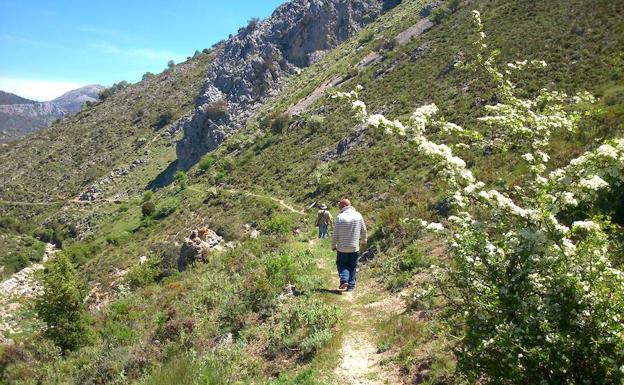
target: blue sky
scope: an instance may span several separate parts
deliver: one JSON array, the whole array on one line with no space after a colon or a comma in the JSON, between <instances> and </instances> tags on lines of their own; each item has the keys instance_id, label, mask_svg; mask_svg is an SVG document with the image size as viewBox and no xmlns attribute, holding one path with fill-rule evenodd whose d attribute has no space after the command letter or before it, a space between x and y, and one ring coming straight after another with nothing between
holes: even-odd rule
<instances>
[{"instance_id":1,"label":"blue sky","mask_svg":"<svg viewBox=\"0 0 624 385\"><path fill-rule=\"evenodd\" d=\"M197 50L201 50L234 33L252 17L266 18L283 0L180 0L176 1L118 0L99 1L95 0L0 0L0 89L36 100L50 100L69 90L88 84L110 85L121 80L138 81L145 72L161 72L170 60L183 61Z\"/></svg>"}]
</instances>

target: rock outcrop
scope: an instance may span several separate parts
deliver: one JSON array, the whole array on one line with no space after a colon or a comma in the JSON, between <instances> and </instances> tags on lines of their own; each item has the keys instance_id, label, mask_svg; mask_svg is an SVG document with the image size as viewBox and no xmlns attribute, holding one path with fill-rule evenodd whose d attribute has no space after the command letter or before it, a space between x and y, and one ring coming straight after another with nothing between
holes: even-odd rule
<instances>
[{"instance_id":1,"label":"rock outcrop","mask_svg":"<svg viewBox=\"0 0 624 385\"><path fill-rule=\"evenodd\" d=\"M220 244L224 239L218 235L213 231L205 227L192 231L188 238L185 238L184 242L180 251L180 256L178 262L178 270L183 271L187 269L187 267L198 261L207 261L211 249L218 249Z\"/></svg>"},{"instance_id":2,"label":"rock outcrop","mask_svg":"<svg viewBox=\"0 0 624 385\"><path fill-rule=\"evenodd\" d=\"M328 51L347 39L364 26L374 20L384 11L398 4L399 0L294 0L277 8L270 18L262 22L252 22L235 36L224 43L219 54L210 65L202 92L197 100L195 114L181 120L176 125L184 130L184 138L177 144L178 168L187 170L206 153L215 149L231 134L242 127L247 119L255 114L257 108L265 99L278 93L285 79L317 61Z\"/></svg>"}]
</instances>

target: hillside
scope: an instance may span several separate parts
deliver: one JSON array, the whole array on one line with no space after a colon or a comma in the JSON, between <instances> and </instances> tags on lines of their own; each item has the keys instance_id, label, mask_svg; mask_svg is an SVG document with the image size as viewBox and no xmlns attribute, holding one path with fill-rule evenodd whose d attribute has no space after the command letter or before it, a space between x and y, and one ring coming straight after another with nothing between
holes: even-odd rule
<instances>
[{"instance_id":1,"label":"hillside","mask_svg":"<svg viewBox=\"0 0 624 385\"><path fill-rule=\"evenodd\" d=\"M51 101L47 102L36 102L21 98L19 96L2 92L0 96L7 103L0 103L0 143L7 142L40 130L51 125L55 121L63 118L67 115L79 112L84 104L96 102L99 98L98 93L106 87L95 85L90 85L74 90L70 91Z\"/></svg>"},{"instance_id":2,"label":"hillside","mask_svg":"<svg viewBox=\"0 0 624 385\"><path fill-rule=\"evenodd\" d=\"M0 259L4 276L43 258L44 242L57 243L88 285L88 335L83 346L61 356L40 332L28 300L14 314L22 326L1 329L18 344L0 348L0 383L80 383L193 384L250 383L263 384L396 383L457 384L480 382L457 371L456 341L445 322L447 302L439 298L427 302L415 294L434 280L429 267L451 265L450 253L442 243L402 219L417 218L445 222L450 203L433 168L401 138L367 130L355 120L349 104L329 97L330 93L364 87L359 96L371 113L407 120L417 106L434 102L448 120L492 138L499 136L477 118L502 97L486 74L459 70L454 64L472 55L474 35L472 10L480 11L489 48L501 50L496 62L501 65L523 59L547 61L546 69L518 72L517 86L529 96L544 88L574 93L586 90L597 96L598 113L580 120L580 132L553 134L548 150L552 169L624 133L624 28L624 3L616 1L556 0L550 2L478 0L463 3L404 0L394 9L395 2L379 2L374 15L313 62L300 63L293 59L273 73L271 90L243 100L221 87L219 97L228 99L228 119L206 126L206 104L213 103L215 80L226 51L252 39L261 48L280 18L274 18L254 32L245 30L215 50L127 88L52 127L4 147L0 155ZM335 266L329 243L315 239L313 203L327 202L335 215L337 201L347 195L369 223L371 248L361 268L357 291L340 295L335 292ZM507 192L523 184L527 171L519 154L492 147L458 150L479 179ZM622 191L600 198L612 203L601 213L612 218L613 255L622 255ZM177 175L174 182L151 192L146 187L178 162L188 171ZM235 84L244 85L246 62L225 72L241 75ZM217 127L223 133L215 143L206 141ZM300 237L290 232L297 224L303 228ZM613 259L614 266L621 267L620 257Z\"/></svg>"},{"instance_id":3,"label":"hillside","mask_svg":"<svg viewBox=\"0 0 624 385\"><path fill-rule=\"evenodd\" d=\"M19 96L14 94L3 91L0 91L0 105L19 104L31 104L36 103L36 102Z\"/></svg>"}]
</instances>

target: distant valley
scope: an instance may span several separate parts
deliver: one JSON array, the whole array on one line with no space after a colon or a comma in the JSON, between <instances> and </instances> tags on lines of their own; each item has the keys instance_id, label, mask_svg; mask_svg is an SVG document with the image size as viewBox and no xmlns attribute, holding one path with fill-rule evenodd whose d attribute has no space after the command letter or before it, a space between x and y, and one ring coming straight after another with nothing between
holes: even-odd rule
<instances>
[{"instance_id":1,"label":"distant valley","mask_svg":"<svg viewBox=\"0 0 624 385\"><path fill-rule=\"evenodd\" d=\"M47 102L38 102L30 100L8 92L0 91L0 143L5 143L37 131L50 125L55 119L61 119L67 115L76 113L80 111L82 105L86 102L94 102L99 100L99 92L107 87L99 85L89 85L78 89L70 91L55 99Z\"/></svg>"}]
</instances>

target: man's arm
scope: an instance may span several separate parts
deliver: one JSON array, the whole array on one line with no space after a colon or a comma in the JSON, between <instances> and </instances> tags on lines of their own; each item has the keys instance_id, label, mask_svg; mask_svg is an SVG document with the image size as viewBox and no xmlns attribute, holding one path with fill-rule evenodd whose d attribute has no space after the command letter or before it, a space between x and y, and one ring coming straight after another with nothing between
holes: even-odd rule
<instances>
[{"instance_id":1,"label":"man's arm","mask_svg":"<svg viewBox=\"0 0 624 385\"><path fill-rule=\"evenodd\" d=\"M367 247L367 230L366 225L362 217L361 221L360 234L360 241L362 245L362 249L365 250Z\"/></svg>"},{"instance_id":2,"label":"man's arm","mask_svg":"<svg viewBox=\"0 0 624 385\"><path fill-rule=\"evenodd\" d=\"M332 246L332 250L337 250L338 240L339 242L338 226L336 225L333 226Z\"/></svg>"}]
</instances>

